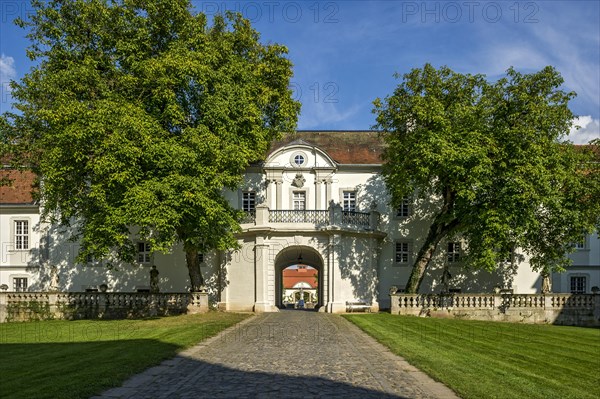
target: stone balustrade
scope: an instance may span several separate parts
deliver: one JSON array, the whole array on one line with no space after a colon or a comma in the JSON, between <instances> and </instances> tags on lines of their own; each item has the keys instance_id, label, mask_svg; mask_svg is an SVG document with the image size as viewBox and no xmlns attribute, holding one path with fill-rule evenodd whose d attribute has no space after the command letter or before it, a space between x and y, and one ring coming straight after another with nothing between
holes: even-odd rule
<instances>
[{"instance_id":1,"label":"stone balustrade","mask_svg":"<svg viewBox=\"0 0 600 399\"><path fill-rule=\"evenodd\" d=\"M208 297L206 293L122 293L80 292L59 293L43 292L15 292L13 293L0 293L0 322L52 319L106 319L137 318L183 314L199 313L208 312Z\"/></svg>"},{"instance_id":2,"label":"stone balustrade","mask_svg":"<svg viewBox=\"0 0 600 399\"><path fill-rule=\"evenodd\" d=\"M469 319L533 323L546 323L589 326L600 326L600 294L564 294L560 293L542 294L468 294L391 294L391 313L394 314Z\"/></svg>"}]
</instances>

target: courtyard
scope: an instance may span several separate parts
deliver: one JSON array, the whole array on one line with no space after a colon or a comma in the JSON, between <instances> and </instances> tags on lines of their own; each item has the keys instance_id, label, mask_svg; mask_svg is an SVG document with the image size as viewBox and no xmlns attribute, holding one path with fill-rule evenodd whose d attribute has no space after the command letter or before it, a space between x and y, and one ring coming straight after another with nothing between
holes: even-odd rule
<instances>
[{"instance_id":1,"label":"courtyard","mask_svg":"<svg viewBox=\"0 0 600 399\"><path fill-rule=\"evenodd\" d=\"M114 398L285 397L414 398L593 398L599 395L600 329L421 318L386 314L350 315L341 316L327 313L286 310L280 312L255 315L211 312L207 314L139 320L100 321L52 321L0 324L0 349L2 353L0 397L23 398ZM24 378L34 383L23 384ZM374 336L363 333L357 326Z\"/></svg>"}]
</instances>

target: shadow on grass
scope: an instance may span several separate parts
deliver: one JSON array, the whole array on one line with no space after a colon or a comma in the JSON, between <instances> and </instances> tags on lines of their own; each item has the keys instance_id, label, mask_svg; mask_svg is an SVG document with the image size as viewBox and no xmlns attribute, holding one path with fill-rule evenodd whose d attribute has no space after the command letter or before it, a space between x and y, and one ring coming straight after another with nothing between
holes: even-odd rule
<instances>
[{"instance_id":1,"label":"shadow on grass","mask_svg":"<svg viewBox=\"0 0 600 399\"><path fill-rule=\"evenodd\" d=\"M88 398L113 387L120 387L129 377L134 377L127 385L136 387L134 391L128 391L136 397L150 398L193 397L201 398L262 397L302 398L309 397L347 397L397 399L401 397L319 377L292 376L283 374L240 370L176 355L178 346L151 339L132 339L113 341L49 343L9 344L0 345L0 380L0 398L26 399L37 398ZM167 359L171 365L162 372L137 386L138 373Z\"/></svg>"},{"instance_id":2,"label":"shadow on grass","mask_svg":"<svg viewBox=\"0 0 600 399\"><path fill-rule=\"evenodd\" d=\"M9 343L0 345L0 390L0 398L84 398L119 384L132 375L175 355L179 346L150 339L134 339L109 341L13 344ZM68 340L68 336L60 340Z\"/></svg>"}]
</instances>

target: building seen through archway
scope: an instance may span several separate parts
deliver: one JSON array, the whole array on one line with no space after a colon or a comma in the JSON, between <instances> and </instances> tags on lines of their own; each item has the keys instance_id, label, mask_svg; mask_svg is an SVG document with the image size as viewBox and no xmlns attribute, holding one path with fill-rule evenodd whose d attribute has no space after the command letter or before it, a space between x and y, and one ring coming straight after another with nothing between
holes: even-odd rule
<instances>
[{"instance_id":1,"label":"building seen through archway","mask_svg":"<svg viewBox=\"0 0 600 399\"><path fill-rule=\"evenodd\" d=\"M282 270L282 304L285 308L308 309L314 309L318 304L318 277L318 270L313 267L303 264L293 265Z\"/></svg>"}]
</instances>

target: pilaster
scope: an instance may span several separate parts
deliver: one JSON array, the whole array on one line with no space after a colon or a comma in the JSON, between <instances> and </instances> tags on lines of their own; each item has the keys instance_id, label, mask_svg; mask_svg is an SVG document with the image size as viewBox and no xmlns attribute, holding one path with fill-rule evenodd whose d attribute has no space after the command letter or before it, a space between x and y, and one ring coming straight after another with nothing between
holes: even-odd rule
<instances>
[{"instance_id":1,"label":"pilaster","mask_svg":"<svg viewBox=\"0 0 600 399\"><path fill-rule=\"evenodd\" d=\"M265 244L263 237L256 237L256 242L254 250L255 262L255 297L254 312L265 312L271 310L271 307L268 302L268 278L267 273L269 254L269 245Z\"/></svg>"},{"instance_id":2,"label":"pilaster","mask_svg":"<svg viewBox=\"0 0 600 399\"><path fill-rule=\"evenodd\" d=\"M282 207L282 194L283 196L282 189L282 183L283 183L281 179L275 181L276 187L276 209L281 211Z\"/></svg>"}]
</instances>

